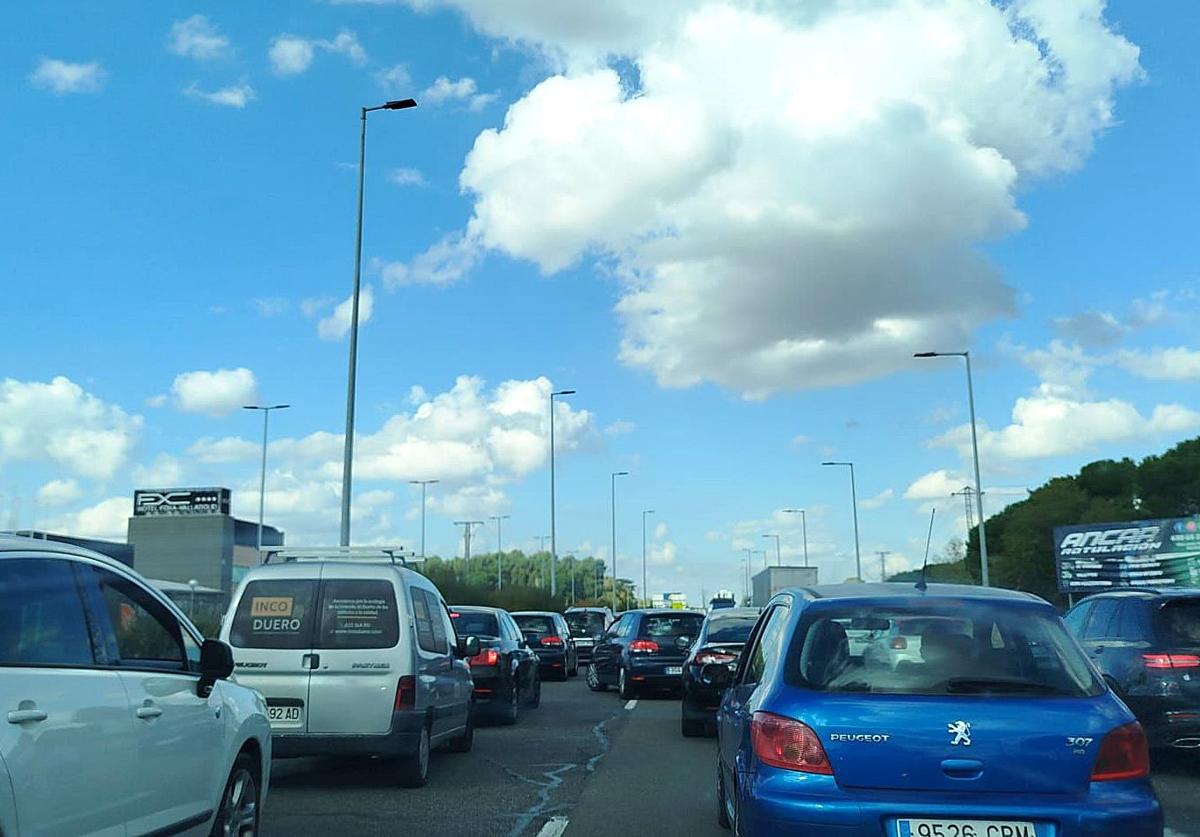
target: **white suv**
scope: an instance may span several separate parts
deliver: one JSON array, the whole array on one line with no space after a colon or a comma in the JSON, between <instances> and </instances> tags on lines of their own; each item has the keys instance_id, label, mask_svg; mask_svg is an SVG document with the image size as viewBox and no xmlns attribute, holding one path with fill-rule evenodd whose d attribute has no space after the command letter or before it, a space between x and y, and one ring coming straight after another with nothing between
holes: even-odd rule
<instances>
[{"instance_id":1,"label":"white suv","mask_svg":"<svg viewBox=\"0 0 1200 837\"><path fill-rule=\"evenodd\" d=\"M227 680L233 669L232 651L222 642L204 639L180 610L134 571L100 554L53 542L0 536L0 835L22 835L229 834L254 835L269 778L271 739L265 704L260 694Z\"/></svg>"}]
</instances>

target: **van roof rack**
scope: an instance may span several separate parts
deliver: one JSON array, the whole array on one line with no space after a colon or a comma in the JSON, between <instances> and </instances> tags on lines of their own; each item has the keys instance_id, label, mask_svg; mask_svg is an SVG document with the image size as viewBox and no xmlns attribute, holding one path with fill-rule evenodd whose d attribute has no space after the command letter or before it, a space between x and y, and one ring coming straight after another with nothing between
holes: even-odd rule
<instances>
[{"instance_id":1,"label":"van roof rack","mask_svg":"<svg viewBox=\"0 0 1200 837\"><path fill-rule=\"evenodd\" d=\"M285 547L265 547L262 551L262 564L268 564L275 558L287 562L322 560L337 561L360 561L364 562L389 560L391 564L407 566L411 563L418 563L424 560L401 546L332 546L326 547L291 548Z\"/></svg>"}]
</instances>

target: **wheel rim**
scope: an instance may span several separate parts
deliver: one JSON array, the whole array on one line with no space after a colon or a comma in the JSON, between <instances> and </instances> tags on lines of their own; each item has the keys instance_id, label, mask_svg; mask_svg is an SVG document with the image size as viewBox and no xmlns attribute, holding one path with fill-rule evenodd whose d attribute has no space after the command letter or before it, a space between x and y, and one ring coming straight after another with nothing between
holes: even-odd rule
<instances>
[{"instance_id":1,"label":"wheel rim","mask_svg":"<svg viewBox=\"0 0 1200 837\"><path fill-rule=\"evenodd\" d=\"M245 768L238 768L230 778L222 808L222 829L220 833L228 837L246 837L254 834L257 820L257 790L253 775Z\"/></svg>"}]
</instances>

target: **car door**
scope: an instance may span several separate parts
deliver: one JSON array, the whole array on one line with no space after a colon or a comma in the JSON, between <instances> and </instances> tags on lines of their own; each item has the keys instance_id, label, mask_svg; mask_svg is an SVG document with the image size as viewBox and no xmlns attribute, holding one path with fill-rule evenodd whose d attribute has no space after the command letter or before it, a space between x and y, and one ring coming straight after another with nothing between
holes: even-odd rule
<instances>
[{"instance_id":1,"label":"car door","mask_svg":"<svg viewBox=\"0 0 1200 837\"><path fill-rule=\"evenodd\" d=\"M1118 601L1113 598L1098 598L1090 615L1082 630L1080 641L1088 656L1106 678L1112 679L1111 666L1105 654L1111 633L1115 628Z\"/></svg>"},{"instance_id":2,"label":"car door","mask_svg":"<svg viewBox=\"0 0 1200 837\"><path fill-rule=\"evenodd\" d=\"M509 614L502 611L499 616L506 642L511 649L515 682L519 683L522 693L528 695L533 688L537 669L536 654L529 648L523 633Z\"/></svg>"},{"instance_id":3,"label":"car door","mask_svg":"<svg viewBox=\"0 0 1200 837\"><path fill-rule=\"evenodd\" d=\"M213 816L212 804L226 775L224 720L219 690L212 690L203 697L198 694L199 642L157 596L130 576L93 565L83 587L92 623L99 625L130 704L135 766L126 792L129 805L129 830L131 834L184 831L202 824Z\"/></svg>"},{"instance_id":4,"label":"car door","mask_svg":"<svg viewBox=\"0 0 1200 837\"><path fill-rule=\"evenodd\" d=\"M117 672L99 667L106 664L103 644L89 628L78 586L76 562L65 559L25 556L0 559L0 757L4 762L22 833L53 837L83 835L124 836L130 789L137 771L133 751L134 727L129 700Z\"/></svg>"},{"instance_id":5,"label":"car door","mask_svg":"<svg viewBox=\"0 0 1200 837\"><path fill-rule=\"evenodd\" d=\"M564 618L559 614L554 614L553 618L559 637L562 639L564 647L564 666L567 671L572 671L578 662L576 645L574 640Z\"/></svg>"},{"instance_id":6,"label":"car door","mask_svg":"<svg viewBox=\"0 0 1200 837\"><path fill-rule=\"evenodd\" d=\"M439 698L438 713L446 719L445 729L456 730L467 724L473 688L469 664L457 656L457 637L446 604L439 594L426 589L425 596L429 603L434 642L435 646L444 649L443 658L438 667Z\"/></svg>"},{"instance_id":7,"label":"car door","mask_svg":"<svg viewBox=\"0 0 1200 837\"><path fill-rule=\"evenodd\" d=\"M416 675L418 700L416 705L418 709L430 708L434 717L431 735L435 737L446 732L446 719L440 716L439 707L446 706L447 700L443 693L446 683L442 664L444 655L440 653L434 629L437 608L433 597L419 586L409 586L410 603L416 639Z\"/></svg>"},{"instance_id":8,"label":"car door","mask_svg":"<svg viewBox=\"0 0 1200 837\"><path fill-rule=\"evenodd\" d=\"M600 682L607 683L615 682L619 663L620 647L618 643L619 636L625 626L632 618L632 614L626 614L613 623L597 643L593 650L593 664Z\"/></svg>"},{"instance_id":9,"label":"car door","mask_svg":"<svg viewBox=\"0 0 1200 837\"><path fill-rule=\"evenodd\" d=\"M1147 603L1139 598L1130 597L1120 601L1113 623L1115 627L1110 630L1112 636L1108 639L1105 651L1105 664L1112 680L1116 683L1121 694L1127 701L1131 686L1142 685L1137 682L1145 677L1146 671L1142 655L1151 649L1152 628L1145 612Z\"/></svg>"}]
</instances>

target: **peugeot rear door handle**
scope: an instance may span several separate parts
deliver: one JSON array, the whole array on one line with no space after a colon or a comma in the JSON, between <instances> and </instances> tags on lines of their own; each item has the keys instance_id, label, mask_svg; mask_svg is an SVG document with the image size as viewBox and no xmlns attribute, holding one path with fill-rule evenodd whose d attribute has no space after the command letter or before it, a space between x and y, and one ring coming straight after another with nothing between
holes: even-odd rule
<instances>
[{"instance_id":1,"label":"peugeot rear door handle","mask_svg":"<svg viewBox=\"0 0 1200 837\"><path fill-rule=\"evenodd\" d=\"M141 719L150 720L160 717L163 713L162 709L153 705L143 705L136 710L136 716Z\"/></svg>"},{"instance_id":2,"label":"peugeot rear door handle","mask_svg":"<svg viewBox=\"0 0 1200 837\"><path fill-rule=\"evenodd\" d=\"M36 709L19 709L7 712L7 719L10 724L19 724L31 722L40 722L46 720L48 716L45 711Z\"/></svg>"}]
</instances>

